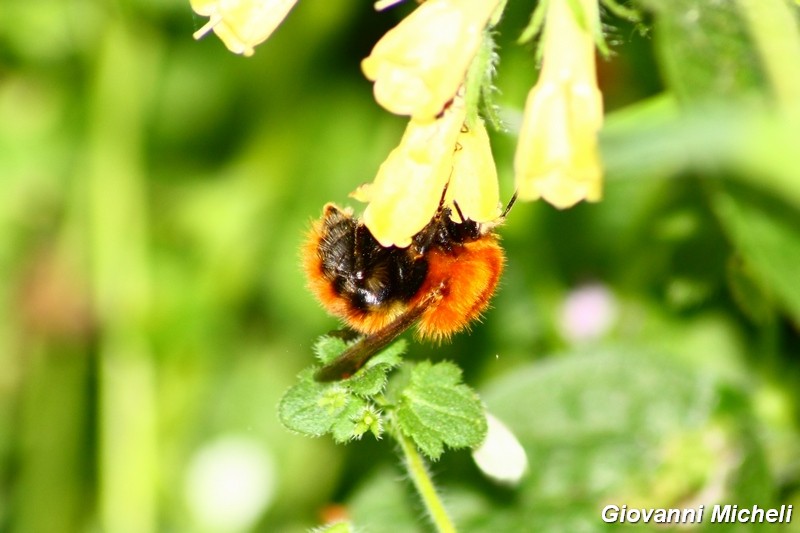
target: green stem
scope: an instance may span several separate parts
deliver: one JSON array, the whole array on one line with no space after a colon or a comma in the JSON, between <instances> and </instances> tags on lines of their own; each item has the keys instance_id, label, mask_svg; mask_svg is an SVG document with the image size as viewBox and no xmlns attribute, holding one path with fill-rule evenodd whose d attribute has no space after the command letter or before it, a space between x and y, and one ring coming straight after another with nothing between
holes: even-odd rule
<instances>
[{"instance_id":1,"label":"green stem","mask_svg":"<svg viewBox=\"0 0 800 533\"><path fill-rule=\"evenodd\" d=\"M425 506L429 516L439 533L455 533L456 529L444 506L442 501L436 490L424 461L412 441L398 429L392 432L401 446L407 470L417 491Z\"/></svg>"},{"instance_id":2,"label":"green stem","mask_svg":"<svg viewBox=\"0 0 800 533\"><path fill-rule=\"evenodd\" d=\"M492 66L492 55L494 47L492 38L489 30L485 30L481 44L471 64L466 76L465 87L466 123L469 128L473 128L478 118L481 97L484 93L483 89L485 85L491 84Z\"/></svg>"},{"instance_id":3,"label":"green stem","mask_svg":"<svg viewBox=\"0 0 800 533\"><path fill-rule=\"evenodd\" d=\"M99 481L98 502L101 530L118 533L149 533L157 530L158 458L155 367L148 336L150 298L147 231L147 198L143 151L147 98L158 68L157 44L147 35L136 35L119 18L110 18L104 23L105 32L98 43L90 110L87 146L87 164L80 183L86 187L85 224L92 275L93 306L100 329L98 341L99 375L98 465Z\"/></svg>"},{"instance_id":4,"label":"green stem","mask_svg":"<svg viewBox=\"0 0 800 533\"><path fill-rule=\"evenodd\" d=\"M800 64L797 60L800 55L800 31L797 25L795 15L786 0L738 0L739 9L748 26L761 58L763 66L772 85L780 106L788 109L797 107L797 97L800 92Z\"/></svg>"},{"instance_id":5,"label":"green stem","mask_svg":"<svg viewBox=\"0 0 800 533\"><path fill-rule=\"evenodd\" d=\"M479 108L482 100L486 120L498 131L504 128L492 101L493 81L496 67L497 55L495 51L496 47L493 36L493 27L498 24L506 6L508 0L500 0L497 7L491 16L486 27L483 32L481 43L469 67L464 84L464 97L466 109L466 115L465 122L468 128L473 129L479 118Z\"/></svg>"}]
</instances>

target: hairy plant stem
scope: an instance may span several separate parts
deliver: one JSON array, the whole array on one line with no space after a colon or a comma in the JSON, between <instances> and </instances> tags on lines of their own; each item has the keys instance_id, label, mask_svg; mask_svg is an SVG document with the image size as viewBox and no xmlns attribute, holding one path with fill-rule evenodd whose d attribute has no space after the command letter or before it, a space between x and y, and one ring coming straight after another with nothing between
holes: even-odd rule
<instances>
[{"instance_id":1,"label":"hairy plant stem","mask_svg":"<svg viewBox=\"0 0 800 533\"><path fill-rule=\"evenodd\" d=\"M431 520L439 533L455 533L456 529L444 506L442 501L434 485L424 461L412 440L395 427L393 435L400 445L403 455L406 468Z\"/></svg>"},{"instance_id":2,"label":"hairy plant stem","mask_svg":"<svg viewBox=\"0 0 800 533\"><path fill-rule=\"evenodd\" d=\"M470 129L474 128L479 116L479 108L480 100L486 85L491 83L492 73L492 56L494 48L493 38L487 29L484 33L481 44L469 68L465 81L465 93L466 117L465 122Z\"/></svg>"}]
</instances>

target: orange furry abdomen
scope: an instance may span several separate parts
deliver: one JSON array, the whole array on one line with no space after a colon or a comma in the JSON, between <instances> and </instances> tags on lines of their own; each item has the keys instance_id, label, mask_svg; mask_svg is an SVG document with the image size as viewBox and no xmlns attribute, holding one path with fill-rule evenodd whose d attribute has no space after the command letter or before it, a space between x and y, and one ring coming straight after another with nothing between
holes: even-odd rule
<instances>
[{"instance_id":1,"label":"orange furry abdomen","mask_svg":"<svg viewBox=\"0 0 800 533\"><path fill-rule=\"evenodd\" d=\"M502 274L505 260L503 251L494 235L483 235L479 240L454 247L452 252L436 249L430 251L426 257L428 261L428 273L424 283L409 305L424 305L423 301L432 294L438 294L431 302L419 321L417 328L420 337L442 340L466 328L473 320L478 319L488 305Z\"/></svg>"}]
</instances>

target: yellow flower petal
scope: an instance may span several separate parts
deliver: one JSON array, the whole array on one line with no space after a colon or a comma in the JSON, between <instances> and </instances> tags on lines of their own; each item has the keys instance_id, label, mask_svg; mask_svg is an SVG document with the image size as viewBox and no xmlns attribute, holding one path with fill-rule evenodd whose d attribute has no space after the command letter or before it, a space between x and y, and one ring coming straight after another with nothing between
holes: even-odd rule
<instances>
[{"instance_id":1,"label":"yellow flower petal","mask_svg":"<svg viewBox=\"0 0 800 533\"><path fill-rule=\"evenodd\" d=\"M499 190L496 167L492 155L488 134L482 120L478 119L472 129L463 128L457 139L457 148L454 155L453 170L447 193L447 203L451 205L455 201L465 218L479 222L489 222L497 219L501 212L499 196ZM457 211L453 209L452 218L458 221Z\"/></svg>"},{"instance_id":2,"label":"yellow flower petal","mask_svg":"<svg viewBox=\"0 0 800 533\"><path fill-rule=\"evenodd\" d=\"M209 21L193 35L195 39L199 39L212 29L230 51L247 56L253 55L255 46L265 41L283 20L298 0L191 0L192 9L200 15L210 17Z\"/></svg>"},{"instance_id":3,"label":"yellow flower petal","mask_svg":"<svg viewBox=\"0 0 800 533\"><path fill-rule=\"evenodd\" d=\"M362 61L362 69L367 78L375 82L374 95L379 104L392 113L409 116L418 121L432 121L454 96L463 82L470 64L481 42L482 33L500 0L428 0L386 34L376 45L369 56Z\"/></svg>"},{"instance_id":4,"label":"yellow flower petal","mask_svg":"<svg viewBox=\"0 0 800 533\"><path fill-rule=\"evenodd\" d=\"M569 207L582 200L597 201L602 197L602 171L597 143L597 134L602 124L603 107L602 96L596 83L594 41L592 34L579 26L566 0L551 0L546 18L543 65L539 80L528 96L515 159L516 182L519 198L525 200L542 198L559 208ZM597 23L597 0L579 0L586 19L592 24Z\"/></svg>"},{"instance_id":5,"label":"yellow flower petal","mask_svg":"<svg viewBox=\"0 0 800 533\"><path fill-rule=\"evenodd\" d=\"M451 174L456 141L466 116L462 101L456 101L436 121L424 123L410 120L399 146L393 150L381 166L373 183L367 190L371 201L364 213L364 222L372 234L382 246L408 247L411 243L411 238L423 228L433 217L439 205L444 188Z\"/></svg>"}]
</instances>

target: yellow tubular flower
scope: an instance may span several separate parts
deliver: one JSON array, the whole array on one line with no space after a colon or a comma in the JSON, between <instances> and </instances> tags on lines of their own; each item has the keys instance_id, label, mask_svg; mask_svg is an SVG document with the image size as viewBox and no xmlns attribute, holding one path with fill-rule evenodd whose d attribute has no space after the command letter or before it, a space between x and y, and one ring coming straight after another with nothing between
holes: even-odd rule
<instances>
[{"instance_id":1,"label":"yellow tubular flower","mask_svg":"<svg viewBox=\"0 0 800 533\"><path fill-rule=\"evenodd\" d=\"M515 158L516 182L519 198L525 200L544 199L558 208L568 208L582 200L598 201L602 194L602 172L597 143L597 135L602 125L603 110L602 95L597 87L593 29L599 25L597 0L578 0L588 29L582 28L569 6L569 0L550 0L544 31L543 65L538 82L528 95Z\"/></svg>"},{"instance_id":2,"label":"yellow tubular flower","mask_svg":"<svg viewBox=\"0 0 800 533\"><path fill-rule=\"evenodd\" d=\"M199 30L194 33L194 38L199 39L212 29L230 51L247 56L253 55L255 46L265 41L283 20L298 0L190 0L193 9L197 14L210 17L209 21Z\"/></svg>"},{"instance_id":3,"label":"yellow tubular flower","mask_svg":"<svg viewBox=\"0 0 800 533\"><path fill-rule=\"evenodd\" d=\"M411 242L411 238L431 220L437 209L445 186L451 174L456 141L466 116L463 103L457 100L436 121L424 123L410 121L398 147L393 150L381 166L373 183L367 188L357 190L357 199L370 200L363 217L365 224L382 246L407 247Z\"/></svg>"},{"instance_id":4,"label":"yellow tubular flower","mask_svg":"<svg viewBox=\"0 0 800 533\"><path fill-rule=\"evenodd\" d=\"M379 104L392 113L409 116L418 121L433 121L449 100L453 98L464 79L470 64L480 45L483 31L500 0L427 0L389 32L376 44L369 56L362 61L362 69L366 77L374 83L374 95Z\"/></svg>"},{"instance_id":5,"label":"yellow tubular flower","mask_svg":"<svg viewBox=\"0 0 800 533\"><path fill-rule=\"evenodd\" d=\"M479 222L490 222L496 220L500 214L499 190L496 167L493 158L487 132L482 119L477 119L473 129L463 128L457 139L457 147L454 155L453 170L447 192L447 204L451 205L455 201L465 218ZM457 211L454 208L451 218L459 222Z\"/></svg>"}]
</instances>

